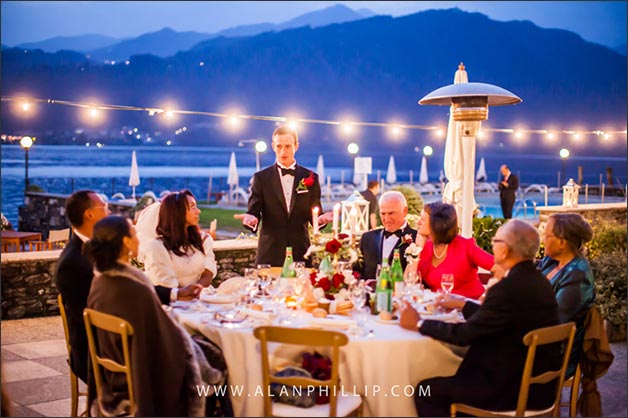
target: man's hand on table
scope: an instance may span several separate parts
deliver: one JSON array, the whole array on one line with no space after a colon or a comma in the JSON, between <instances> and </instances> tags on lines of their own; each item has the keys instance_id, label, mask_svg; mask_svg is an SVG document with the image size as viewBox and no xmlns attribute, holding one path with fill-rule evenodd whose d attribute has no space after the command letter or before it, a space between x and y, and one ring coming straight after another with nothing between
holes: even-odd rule
<instances>
[{"instance_id":1,"label":"man's hand on table","mask_svg":"<svg viewBox=\"0 0 628 418\"><path fill-rule=\"evenodd\" d=\"M203 288L203 286L197 283L182 287L178 289L177 300L186 301L192 300L197 298Z\"/></svg>"},{"instance_id":2,"label":"man's hand on table","mask_svg":"<svg viewBox=\"0 0 628 418\"><path fill-rule=\"evenodd\" d=\"M403 303L400 312L400 326L405 329L416 331L418 322L421 318L417 311L410 305L408 301L403 301Z\"/></svg>"},{"instance_id":3,"label":"man's hand on table","mask_svg":"<svg viewBox=\"0 0 628 418\"><path fill-rule=\"evenodd\" d=\"M454 309L460 311L462 310L466 302L466 298L458 295L452 294L439 294L436 298L434 304L437 308L442 308L448 310Z\"/></svg>"}]
</instances>

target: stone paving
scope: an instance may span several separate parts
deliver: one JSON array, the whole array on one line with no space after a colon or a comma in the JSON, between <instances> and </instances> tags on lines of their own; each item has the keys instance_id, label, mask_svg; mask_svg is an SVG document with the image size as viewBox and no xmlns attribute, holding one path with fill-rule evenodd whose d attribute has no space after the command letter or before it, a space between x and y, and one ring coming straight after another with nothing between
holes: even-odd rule
<instances>
[{"instance_id":1,"label":"stone paving","mask_svg":"<svg viewBox=\"0 0 628 418\"><path fill-rule=\"evenodd\" d=\"M59 316L16 320L2 320L1 327L2 378L12 403L13 416L70 416L70 392L69 369L67 362L67 353L61 320ZM615 360L608 373L598 381L603 403L603 412L605 417L627 417L627 375L626 362L627 346L625 341L610 344L615 355ZM84 411L84 403L79 403L79 411ZM568 411L563 410L561 415L566 416Z\"/></svg>"}]
</instances>

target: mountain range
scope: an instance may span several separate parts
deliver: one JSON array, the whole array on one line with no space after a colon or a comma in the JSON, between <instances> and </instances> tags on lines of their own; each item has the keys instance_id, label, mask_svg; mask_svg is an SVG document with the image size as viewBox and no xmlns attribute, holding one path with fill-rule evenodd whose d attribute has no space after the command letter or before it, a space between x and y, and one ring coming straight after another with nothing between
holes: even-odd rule
<instances>
[{"instance_id":1,"label":"mountain range","mask_svg":"<svg viewBox=\"0 0 628 418\"><path fill-rule=\"evenodd\" d=\"M586 41L570 31L541 28L528 21L497 22L481 14L451 9L426 11L402 17L379 16L318 27L303 27L245 37L219 37L202 41L190 48L165 58L147 54L130 56L128 64L103 65L77 52L61 51L53 54L2 47L3 96L28 93L35 97L80 101L94 96L104 103L157 108L170 99L180 109L227 113L231 106L237 106L242 114L288 116L291 111L310 119L386 122L394 120L409 124L446 126L449 107L419 106L417 101L436 88L452 83L459 62L464 61L470 80L498 85L524 98L522 104L506 107L492 107L486 126L537 129L626 129L626 57L606 47ZM139 126L164 132L164 137L174 139L173 131L184 124L190 128L176 139L181 144L227 143L245 137L268 136L272 128L268 122L251 122L238 133L225 132L220 119L187 116L170 128L143 112L108 112L108 126ZM78 124L74 109L50 106L29 123L29 128L53 131L72 128ZM305 135L319 139L305 147L338 146L339 135L329 126L309 124L303 127ZM354 138L366 150L381 147L385 135L380 128L361 128ZM387 147L402 149L431 135L428 131L413 130L407 134L410 141L387 142ZM25 124L2 111L3 131L22 128ZM626 147L625 138L599 148ZM586 141L572 145L583 148ZM538 142L530 141L529 146L537 146Z\"/></svg>"},{"instance_id":2,"label":"mountain range","mask_svg":"<svg viewBox=\"0 0 628 418\"><path fill-rule=\"evenodd\" d=\"M276 32L288 29L306 26L315 27L325 26L330 24L347 22L374 16L373 12L367 9L354 10L341 4L304 14L288 21L277 24L271 23L263 23L247 25L242 25L222 30L214 34L192 31L178 32L170 28L164 28L158 31L147 33L134 38L121 39L100 35L91 34L69 37L56 37L37 42L24 43L15 46L24 49L40 49L44 51L53 53L62 50L72 50L84 53L93 60L106 62L126 60L133 55L142 54L150 54L162 57L172 56L179 51L187 50L200 41L221 37L240 37L253 36L265 32Z\"/></svg>"}]
</instances>

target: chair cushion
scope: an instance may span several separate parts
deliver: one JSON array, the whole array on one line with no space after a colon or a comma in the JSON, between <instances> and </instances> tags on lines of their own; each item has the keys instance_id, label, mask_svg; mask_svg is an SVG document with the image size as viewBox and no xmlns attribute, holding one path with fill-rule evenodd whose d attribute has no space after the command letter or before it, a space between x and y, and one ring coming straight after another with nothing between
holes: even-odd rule
<instances>
[{"instance_id":1,"label":"chair cushion","mask_svg":"<svg viewBox=\"0 0 628 418\"><path fill-rule=\"evenodd\" d=\"M309 408L301 408L281 403L272 403L272 416L289 417L328 417L330 413L330 405L328 404L316 405ZM338 392L337 416L347 416L361 405L362 399L359 395L349 394L342 396L342 391Z\"/></svg>"}]
</instances>

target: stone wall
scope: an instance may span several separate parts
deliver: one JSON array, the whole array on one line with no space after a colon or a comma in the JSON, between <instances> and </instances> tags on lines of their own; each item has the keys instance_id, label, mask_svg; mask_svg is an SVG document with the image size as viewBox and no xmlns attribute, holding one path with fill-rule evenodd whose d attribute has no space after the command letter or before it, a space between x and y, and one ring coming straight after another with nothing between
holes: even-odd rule
<instances>
[{"instance_id":1,"label":"stone wall","mask_svg":"<svg viewBox=\"0 0 628 418\"><path fill-rule=\"evenodd\" d=\"M44 240L48 238L49 231L68 228L70 227L65 213L65 202L70 195L33 192L26 192L24 200L24 204L18 208L18 230L25 231L41 232ZM110 201L108 204L112 214L120 214L133 220L135 204L128 202L120 202Z\"/></svg>"},{"instance_id":2,"label":"stone wall","mask_svg":"<svg viewBox=\"0 0 628 418\"><path fill-rule=\"evenodd\" d=\"M583 216L589 222L594 225L610 221L614 221L626 225L628 212L626 203L609 203L607 204L582 204L575 208L568 208L560 206L552 206L536 207L539 214L539 230L543 232L550 215L557 213L577 213Z\"/></svg>"},{"instance_id":3,"label":"stone wall","mask_svg":"<svg viewBox=\"0 0 628 418\"><path fill-rule=\"evenodd\" d=\"M57 292L54 277L57 261L62 250L50 251L14 253L3 253L1 263L2 319L13 319L54 315L58 315ZM243 273L244 268L254 266L257 246L257 240L249 240L237 239L216 241L214 251L218 265L218 274L214 284L220 283L224 279Z\"/></svg>"}]
</instances>

